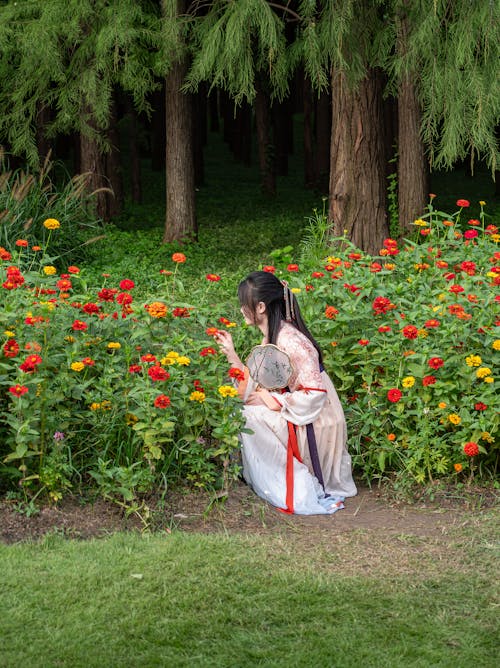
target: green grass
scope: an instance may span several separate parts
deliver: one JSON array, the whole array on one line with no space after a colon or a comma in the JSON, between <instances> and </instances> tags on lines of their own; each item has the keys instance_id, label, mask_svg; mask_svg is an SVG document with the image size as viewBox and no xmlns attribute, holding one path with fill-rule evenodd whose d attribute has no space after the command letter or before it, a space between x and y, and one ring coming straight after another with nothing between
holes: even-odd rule
<instances>
[{"instance_id":1,"label":"green grass","mask_svg":"<svg viewBox=\"0 0 500 668\"><path fill-rule=\"evenodd\" d=\"M491 579L491 545L487 538L489 525L455 537L439 560L419 538L403 550L415 556L399 571L395 564L373 561L373 567L349 570L349 551L367 548L364 534L353 532L342 544L333 530L320 547L278 535L244 536L184 534L179 532L162 535L117 534L106 539L86 542L69 541L57 535L47 536L42 543L0 546L1 625L0 666L72 666L170 666L179 667L310 666L347 667L416 666L484 667L495 666L495 594Z\"/></svg>"}]
</instances>

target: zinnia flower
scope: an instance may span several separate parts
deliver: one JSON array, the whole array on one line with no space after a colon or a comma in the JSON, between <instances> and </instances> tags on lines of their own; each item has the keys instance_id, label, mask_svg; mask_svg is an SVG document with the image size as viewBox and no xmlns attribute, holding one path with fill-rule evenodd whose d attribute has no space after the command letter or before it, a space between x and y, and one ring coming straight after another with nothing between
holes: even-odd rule
<instances>
[{"instance_id":1,"label":"zinnia flower","mask_svg":"<svg viewBox=\"0 0 500 668\"><path fill-rule=\"evenodd\" d=\"M460 473L463 469L463 467L461 463L455 463L454 466L454 470L458 473Z\"/></svg>"},{"instance_id":2,"label":"zinnia flower","mask_svg":"<svg viewBox=\"0 0 500 668\"><path fill-rule=\"evenodd\" d=\"M467 208L470 206L470 202L468 200L464 199L458 199L456 203L456 205L462 208Z\"/></svg>"},{"instance_id":3,"label":"zinnia flower","mask_svg":"<svg viewBox=\"0 0 500 668\"><path fill-rule=\"evenodd\" d=\"M3 345L3 352L6 357L11 358L16 357L19 352L20 348L18 344L15 339L10 339Z\"/></svg>"},{"instance_id":4,"label":"zinnia flower","mask_svg":"<svg viewBox=\"0 0 500 668\"><path fill-rule=\"evenodd\" d=\"M455 425L459 425L461 422L461 417L455 413L452 413L448 415L448 419L451 423Z\"/></svg>"},{"instance_id":5,"label":"zinnia flower","mask_svg":"<svg viewBox=\"0 0 500 668\"><path fill-rule=\"evenodd\" d=\"M15 385L10 387L8 391L15 396L19 397L27 393L28 392L28 388L23 385L17 384Z\"/></svg>"},{"instance_id":6,"label":"zinnia flower","mask_svg":"<svg viewBox=\"0 0 500 668\"><path fill-rule=\"evenodd\" d=\"M268 265L264 266L263 266L262 270L265 272L274 274L276 270L274 266Z\"/></svg>"},{"instance_id":7,"label":"zinnia flower","mask_svg":"<svg viewBox=\"0 0 500 668\"><path fill-rule=\"evenodd\" d=\"M219 394L224 397L234 397L238 396L238 391L233 387L229 385L223 385L218 388L218 390Z\"/></svg>"},{"instance_id":8,"label":"zinnia flower","mask_svg":"<svg viewBox=\"0 0 500 668\"><path fill-rule=\"evenodd\" d=\"M177 307L173 309L172 314L173 317L187 318L191 317L190 316L189 308L185 307Z\"/></svg>"},{"instance_id":9,"label":"zinnia flower","mask_svg":"<svg viewBox=\"0 0 500 668\"><path fill-rule=\"evenodd\" d=\"M444 365L444 361L439 357L433 357L429 359L428 364L429 367L436 370L440 368Z\"/></svg>"},{"instance_id":10,"label":"zinnia flower","mask_svg":"<svg viewBox=\"0 0 500 668\"><path fill-rule=\"evenodd\" d=\"M133 364L131 365L130 365L128 370L130 374L131 373L140 373L142 370L142 366L137 364Z\"/></svg>"},{"instance_id":11,"label":"zinnia flower","mask_svg":"<svg viewBox=\"0 0 500 668\"><path fill-rule=\"evenodd\" d=\"M469 240L477 237L479 233L478 232L478 231L474 229L469 229L471 230L466 230L463 235L465 239Z\"/></svg>"},{"instance_id":12,"label":"zinnia flower","mask_svg":"<svg viewBox=\"0 0 500 668\"><path fill-rule=\"evenodd\" d=\"M463 449L464 453L469 457L471 457L475 456L479 454L479 448L477 443L472 441L471 441L464 444Z\"/></svg>"},{"instance_id":13,"label":"zinnia flower","mask_svg":"<svg viewBox=\"0 0 500 668\"><path fill-rule=\"evenodd\" d=\"M358 339L358 344L362 346L366 346L368 345L370 341L367 339L360 339L359 341Z\"/></svg>"},{"instance_id":14,"label":"zinnia flower","mask_svg":"<svg viewBox=\"0 0 500 668\"><path fill-rule=\"evenodd\" d=\"M85 364L82 362L74 362L70 365L72 370L75 371L79 372L83 370L85 368Z\"/></svg>"},{"instance_id":15,"label":"zinnia flower","mask_svg":"<svg viewBox=\"0 0 500 668\"><path fill-rule=\"evenodd\" d=\"M474 404L474 409L478 411L485 411L488 407L487 405L482 402L478 402Z\"/></svg>"},{"instance_id":16,"label":"zinnia flower","mask_svg":"<svg viewBox=\"0 0 500 668\"><path fill-rule=\"evenodd\" d=\"M219 275L213 274L207 274L206 277L207 280L213 282L217 282L221 280L221 278Z\"/></svg>"},{"instance_id":17,"label":"zinnia flower","mask_svg":"<svg viewBox=\"0 0 500 668\"><path fill-rule=\"evenodd\" d=\"M159 301L155 301L150 304L145 306L145 308L151 317L156 318L161 318L166 316L167 312L167 308L165 304Z\"/></svg>"},{"instance_id":18,"label":"zinnia flower","mask_svg":"<svg viewBox=\"0 0 500 668\"><path fill-rule=\"evenodd\" d=\"M425 322L424 327L428 328L436 328L440 326L440 321L436 319L430 319Z\"/></svg>"},{"instance_id":19,"label":"zinnia flower","mask_svg":"<svg viewBox=\"0 0 500 668\"><path fill-rule=\"evenodd\" d=\"M325 310L325 317L328 319L335 319L336 315L340 312L335 307L331 306L327 306Z\"/></svg>"},{"instance_id":20,"label":"zinnia flower","mask_svg":"<svg viewBox=\"0 0 500 668\"><path fill-rule=\"evenodd\" d=\"M80 269L76 266L72 265L70 267L69 265L67 271L71 274L76 274L80 273Z\"/></svg>"},{"instance_id":21,"label":"zinnia flower","mask_svg":"<svg viewBox=\"0 0 500 668\"><path fill-rule=\"evenodd\" d=\"M217 352L215 348L211 347L204 347L200 352L200 356L205 357L209 356L210 355L215 355Z\"/></svg>"},{"instance_id":22,"label":"zinnia flower","mask_svg":"<svg viewBox=\"0 0 500 668\"><path fill-rule=\"evenodd\" d=\"M436 377L432 375L426 375L428 376L424 376L422 380L422 383L424 387L435 384L437 381Z\"/></svg>"},{"instance_id":23,"label":"zinnia flower","mask_svg":"<svg viewBox=\"0 0 500 668\"><path fill-rule=\"evenodd\" d=\"M228 373L230 377L238 381L240 381L244 380L244 372L238 368L236 367L231 367Z\"/></svg>"},{"instance_id":24,"label":"zinnia flower","mask_svg":"<svg viewBox=\"0 0 500 668\"><path fill-rule=\"evenodd\" d=\"M162 367L158 365L152 365L148 370L148 374L153 381L163 381L167 380L171 375Z\"/></svg>"},{"instance_id":25,"label":"zinnia flower","mask_svg":"<svg viewBox=\"0 0 500 668\"><path fill-rule=\"evenodd\" d=\"M418 328L413 325L407 325L402 329L402 333L404 337L411 340L412 339L416 339L418 336Z\"/></svg>"},{"instance_id":26,"label":"zinnia flower","mask_svg":"<svg viewBox=\"0 0 500 668\"><path fill-rule=\"evenodd\" d=\"M110 342L107 344L107 348L110 350L117 350L121 348L121 344L118 342Z\"/></svg>"},{"instance_id":27,"label":"zinnia flower","mask_svg":"<svg viewBox=\"0 0 500 668\"><path fill-rule=\"evenodd\" d=\"M23 239L18 239L17 241L16 239L15 245L18 247L27 247L28 245L28 241Z\"/></svg>"},{"instance_id":28,"label":"zinnia flower","mask_svg":"<svg viewBox=\"0 0 500 668\"><path fill-rule=\"evenodd\" d=\"M287 270L290 272L298 272L299 270L299 266L296 264L290 264L287 266Z\"/></svg>"},{"instance_id":29,"label":"zinnia flower","mask_svg":"<svg viewBox=\"0 0 500 668\"><path fill-rule=\"evenodd\" d=\"M176 360L176 363L183 366L187 366L190 364L191 360L186 356L178 356Z\"/></svg>"},{"instance_id":30,"label":"zinnia flower","mask_svg":"<svg viewBox=\"0 0 500 668\"><path fill-rule=\"evenodd\" d=\"M43 267L43 272L47 275L54 275L58 272L57 271L55 267L50 265L47 265Z\"/></svg>"},{"instance_id":31,"label":"zinnia flower","mask_svg":"<svg viewBox=\"0 0 500 668\"><path fill-rule=\"evenodd\" d=\"M496 339L492 344L492 348L497 351L499 351L500 349L500 339Z\"/></svg>"},{"instance_id":32,"label":"zinnia flower","mask_svg":"<svg viewBox=\"0 0 500 668\"><path fill-rule=\"evenodd\" d=\"M490 371L492 370L487 367L482 367L476 370L476 377L480 379L485 378L488 376L490 376L492 372Z\"/></svg>"},{"instance_id":33,"label":"zinnia flower","mask_svg":"<svg viewBox=\"0 0 500 668\"><path fill-rule=\"evenodd\" d=\"M154 401L154 405L156 408L165 409L170 406L171 402L170 398L167 395L163 394L159 394Z\"/></svg>"},{"instance_id":34,"label":"zinnia flower","mask_svg":"<svg viewBox=\"0 0 500 668\"><path fill-rule=\"evenodd\" d=\"M77 320L74 321L72 325L72 329L75 331L86 331L88 328L88 324L83 321L77 319Z\"/></svg>"},{"instance_id":35,"label":"zinnia flower","mask_svg":"<svg viewBox=\"0 0 500 668\"><path fill-rule=\"evenodd\" d=\"M482 362L482 358L478 355L468 355L470 356L466 357L466 362L467 366L472 367L477 367L481 366Z\"/></svg>"},{"instance_id":36,"label":"zinnia flower","mask_svg":"<svg viewBox=\"0 0 500 668\"><path fill-rule=\"evenodd\" d=\"M406 377L402 380L402 384L404 388L412 388L415 383L415 378L412 376L407 376L409 377Z\"/></svg>"},{"instance_id":37,"label":"zinnia flower","mask_svg":"<svg viewBox=\"0 0 500 668\"><path fill-rule=\"evenodd\" d=\"M179 252L177 252L172 255L172 261L178 264L187 262L186 261L186 257L183 253Z\"/></svg>"},{"instance_id":38,"label":"zinnia flower","mask_svg":"<svg viewBox=\"0 0 500 668\"><path fill-rule=\"evenodd\" d=\"M399 389L395 388L391 388L387 393L387 397L390 402L395 403L399 402L402 396L402 392Z\"/></svg>"},{"instance_id":39,"label":"zinnia flower","mask_svg":"<svg viewBox=\"0 0 500 668\"><path fill-rule=\"evenodd\" d=\"M119 286L121 290L127 291L132 289L136 286L135 285L134 281L130 279L124 279L120 281Z\"/></svg>"},{"instance_id":40,"label":"zinnia flower","mask_svg":"<svg viewBox=\"0 0 500 668\"><path fill-rule=\"evenodd\" d=\"M58 220L51 218L47 218L43 223L43 225L46 229L51 230L58 229L60 228L60 224Z\"/></svg>"},{"instance_id":41,"label":"zinnia flower","mask_svg":"<svg viewBox=\"0 0 500 668\"><path fill-rule=\"evenodd\" d=\"M194 391L190 393L190 401L197 401L202 404L205 400L206 396L204 392L197 390Z\"/></svg>"}]
</instances>

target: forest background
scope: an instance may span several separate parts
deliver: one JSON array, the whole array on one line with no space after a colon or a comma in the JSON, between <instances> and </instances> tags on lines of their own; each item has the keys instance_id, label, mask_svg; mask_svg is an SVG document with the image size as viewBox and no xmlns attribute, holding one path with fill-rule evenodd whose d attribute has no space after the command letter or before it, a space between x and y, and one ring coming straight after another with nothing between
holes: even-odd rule
<instances>
[{"instance_id":1,"label":"forest background","mask_svg":"<svg viewBox=\"0 0 500 668\"><path fill-rule=\"evenodd\" d=\"M133 505L155 476L176 473L200 484L214 484L222 463L225 476L238 429L230 387L210 351L186 372L192 357L212 348L206 327L235 325L234 287L243 272L267 264L281 275L294 276L300 263L295 289L309 295L304 308L310 322L320 321L322 347L337 349L335 381L349 404L356 462L368 481L394 468L413 482L452 473L490 476L496 472L498 452L494 406L495 298L495 224L498 208L497 189L499 94L498 85L498 6L489 2L298 2L281 5L260 0L229 2L46 2L0 3L0 141L4 147L2 182L2 246L27 284L36 290L55 291L59 300L56 318L47 304L17 290L9 291L3 316L6 338L42 359L27 371L2 360L6 430L3 474L6 488L15 482L31 495L46 491L56 500L79 479L93 477L102 491ZM471 313L446 305L455 318L433 338L428 300L437 314L446 279L439 262L454 268L471 261L453 285L481 306ZM376 343L380 323L369 319L397 307L411 327L398 342ZM156 378L142 365L142 387L120 386L125 366L117 368L116 356L121 348L128 366L154 363ZM442 271L408 285L428 268L424 229L443 245L432 261ZM160 348L166 313L171 344L154 361L135 360L133 350ZM387 408L387 392L412 388L416 378L436 386L394 402ZM443 379L424 374L430 361L439 359L462 370ZM350 283L312 288L311 277L345 271ZM105 316L104 307L120 293L123 324ZM131 302L165 307L141 320ZM385 258L406 252L397 276ZM21 316L40 318L34 338ZM158 395L168 365L172 391ZM129 338L127 315L142 321ZM382 296L391 305L378 312L371 303ZM467 224L481 228L468 247ZM433 398L432 419L418 420ZM406 344L420 337L423 348L415 353ZM91 314L89 304L96 304L94 323L76 317ZM243 347L252 342L244 330L236 335ZM104 343L90 358L83 348ZM77 275L67 278L68 267L79 264ZM203 391L211 383L218 403ZM437 397L450 411L439 415ZM79 304L82 313L73 315L69 303ZM177 416L163 417L171 402ZM405 370L399 360L416 355Z\"/></svg>"}]
</instances>

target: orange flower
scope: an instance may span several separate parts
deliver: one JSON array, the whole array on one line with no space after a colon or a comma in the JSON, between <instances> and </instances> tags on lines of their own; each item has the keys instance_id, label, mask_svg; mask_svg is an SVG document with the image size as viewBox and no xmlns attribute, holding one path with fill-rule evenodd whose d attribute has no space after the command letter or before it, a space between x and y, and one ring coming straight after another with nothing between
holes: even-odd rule
<instances>
[{"instance_id":1,"label":"orange flower","mask_svg":"<svg viewBox=\"0 0 500 668\"><path fill-rule=\"evenodd\" d=\"M328 319L335 319L336 316L339 312L335 307L331 306L327 306L325 310L325 317Z\"/></svg>"},{"instance_id":2,"label":"orange flower","mask_svg":"<svg viewBox=\"0 0 500 668\"><path fill-rule=\"evenodd\" d=\"M463 467L461 463L455 463L454 466L455 471L458 473L460 473L463 469Z\"/></svg>"},{"instance_id":3,"label":"orange flower","mask_svg":"<svg viewBox=\"0 0 500 668\"><path fill-rule=\"evenodd\" d=\"M167 312L167 308L165 304L159 301L155 301L150 304L146 305L145 308L148 312L151 317L156 318L162 318L166 316Z\"/></svg>"},{"instance_id":4,"label":"orange flower","mask_svg":"<svg viewBox=\"0 0 500 668\"><path fill-rule=\"evenodd\" d=\"M392 441L396 440L396 435L393 433L391 433L387 435L387 439L390 441Z\"/></svg>"},{"instance_id":5,"label":"orange flower","mask_svg":"<svg viewBox=\"0 0 500 668\"><path fill-rule=\"evenodd\" d=\"M172 261L178 264L186 262L186 257L183 253L177 252L172 255Z\"/></svg>"}]
</instances>

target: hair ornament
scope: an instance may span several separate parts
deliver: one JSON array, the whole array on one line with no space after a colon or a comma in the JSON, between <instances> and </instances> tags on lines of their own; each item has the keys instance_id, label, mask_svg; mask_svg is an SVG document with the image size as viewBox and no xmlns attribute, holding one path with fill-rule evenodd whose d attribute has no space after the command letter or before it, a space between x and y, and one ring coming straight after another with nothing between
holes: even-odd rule
<instances>
[{"instance_id":1,"label":"hair ornament","mask_svg":"<svg viewBox=\"0 0 500 668\"><path fill-rule=\"evenodd\" d=\"M295 319L294 305L293 300L293 295L290 289L286 280L282 280L281 283L283 286L283 296L285 303L285 311L286 321L290 322Z\"/></svg>"}]
</instances>

